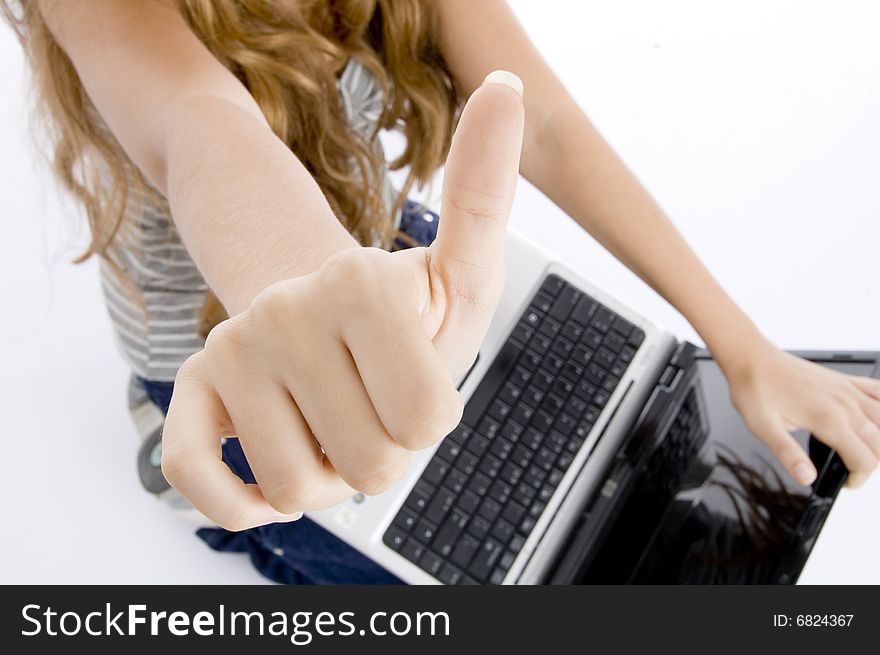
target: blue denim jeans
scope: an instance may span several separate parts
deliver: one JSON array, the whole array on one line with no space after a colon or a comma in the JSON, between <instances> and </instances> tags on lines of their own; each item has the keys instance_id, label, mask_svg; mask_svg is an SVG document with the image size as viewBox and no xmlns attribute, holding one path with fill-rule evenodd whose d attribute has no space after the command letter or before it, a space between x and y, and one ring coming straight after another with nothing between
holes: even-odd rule
<instances>
[{"instance_id":1,"label":"blue denim jeans","mask_svg":"<svg viewBox=\"0 0 880 655\"><path fill-rule=\"evenodd\" d=\"M269 579L284 584L400 584L398 578L306 517L294 522L272 524L234 533L220 528L201 528L196 534L212 548L218 551L248 553L254 566ZM439 217L413 201L407 201L403 208L400 229L416 241L428 245L436 236ZM223 460L235 474L248 483L255 483L254 477L237 439L228 439L222 448ZM140 379L140 382L150 399L166 414L173 390L173 382L158 382ZM398 239L396 244L399 249L408 245Z\"/></svg>"}]
</instances>

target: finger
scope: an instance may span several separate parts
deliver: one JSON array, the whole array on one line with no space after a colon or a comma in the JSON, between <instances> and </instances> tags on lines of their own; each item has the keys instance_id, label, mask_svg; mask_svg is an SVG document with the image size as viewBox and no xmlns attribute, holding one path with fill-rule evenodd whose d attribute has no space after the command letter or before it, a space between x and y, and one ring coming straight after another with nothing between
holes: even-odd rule
<instances>
[{"instance_id":1,"label":"finger","mask_svg":"<svg viewBox=\"0 0 880 655\"><path fill-rule=\"evenodd\" d=\"M345 345L335 339L329 338L316 349L320 357L300 358L302 365L289 373L290 379L286 381L301 412L336 471L349 486L368 495L381 493L402 476L409 461L409 452L390 437L380 420L371 402L351 355Z\"/></svg>"},{"instance_id":2,"label":"finger","mask_svg":"<svg viewBox=\"0 0 880 655\"><path fill-rule=\"evenodd\" d=\"M225 376L225 381L217 386L221 398L227 398L225 405L250 467L265 499L276 510L286 514L323 509L333 506L355 493L339 476L325 456L287 389L266 378L253 380L237 376Z\"/></svg>"},{"instance_id":3,"label":"finger","mask_svg":"<svg viewBox=\"0 0 880 655\"><path fill-rule=\"evenodd\" d=\"M874 408L869 406L867 401L860 403L862 411L852 418L852 426L854 430L874 454L876 458L880 458L880 420L872 416L874 412Z\"/></svg>"},{"instance_id":4,"label":"finger","mask_svg":"<svg viewBox=\"0 0 880 655\"><path fill-rule=\"evenodd\" d=\"M864 377L852 377L851 379L854 384L862 391L880 402L880 380Z\"/></svg>"},{"instance_id":5,"label":"finger","mask_svg":"<svg viewBox=\"0 0 880 655\"><path fill-rule=\"evenodd\" d=\"M399 444L409 450L417 450L429 446L449 434L461 420L463 404L449 371L425 331L414 303L401 302L386 306L387 320L380 325L367 322L347 321L342 329L342 337L349 349L371 403L387 433Z\"/></svg>"},{"instance_id":6,"label":"finger","mask_svg":"<svg viewBox=\"0 0 880 655\"><path fill-rule=\"evenodd\" d=\"M850 474L846 486L854 487L859 486L876 467L877 463L877 457L865 442L847 421L843 419L834 423L824 430L821 435L823 441L834 448L840 455Z\"/></svg>"},{"instance_id":7,"label":"finger","mask_svg":"<svg viewBox=\"0 0 880 655\"><path fill-rule=\"evenodd\" d=\"M433 262L445 273L456 278L450 282L472 285L474 294L478 291L479 271L488 268L500 269L503 265L503 255L507 222L517 180L524 122L521 81L511 73L497 71L488 76L481 87L472 94L463 111L453 139L444 174L441 215L437 237L431 247Z\"/></svg>"},{"instance_id":8,"label":"finger","mask_svg":"<svg viewBox=\"0 0 880 655\"><path fill-rule=\"evenodd\" d=\"M816 479L817 473L814 465L805 451L784 426L779 422L769 420L760 426L758 435L769 448L777 459L785 468L794 480L803 485L809 485Z\"/></svg>"},{"instance_id":9,"label":"finger","mask_svg":"<svg viewBox=\"0 0 880 655\"><path fill-rule=\"evenodd\" d=\"M234 474L222 460L220 435L231 422L216 391L207 378L204 367L204 354L200 352L190 358L181 368L175 381L174 393L164 425L162 441L162 471L169 483L179 491L197 510L222 527L236 531L268 523L299 518L300 514L290 516L281 514L268 504L256 485L247 485Z\"/></svg>"}]
</instances>

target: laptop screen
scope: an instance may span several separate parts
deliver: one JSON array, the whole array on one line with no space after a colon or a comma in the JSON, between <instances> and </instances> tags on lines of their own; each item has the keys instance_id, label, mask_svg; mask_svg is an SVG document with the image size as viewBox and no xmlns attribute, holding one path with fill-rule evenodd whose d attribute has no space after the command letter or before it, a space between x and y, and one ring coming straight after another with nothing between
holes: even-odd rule
<instances>
[{"instance_id":1,"label":"laptop screen","mask_svg":"<svg viewBox=\"0 0 880 655\"><path fill-rule=\"evenodd\" d=\"M726 380L715 362L707 355L691 353L682 363L682 373L657 400L648 404L645 414L653 416L634 429L633 435L650 435L654 445L639 445L631 451L642 454L640 464L624 464L608 476L618 482L618 495L604 514L597 510L598 502L592 500L562 559L554 581L568 583L724 584L795 583L847 473L838 455L803 431L794 435L814 461L819 475L813 486L796 485L766 446L752 435L730 401ZM868 357L862 360L839 361L813 360L847 374L876 376L876 361ZM644 443L634 438L630 444Z\"/></svg>"},{"instance_id":2,"label":"laptop screen","mask_svg":"<svg viewBox=\"0 0 880 655\"><path fill-rule=\"evenodd\" d=\"M803 486L794 482L766 446L752 435L730 401L726 380L714 360L705 358L697 361L698 370L695 382L704 401L701 407L708 433L700 450L685 469L677 490L668 504L633 573L633 581L707 584L744 583L793 583L802 567L845 476L841 462L826 446L801 430L794 436L809 453L820 475L814 486ZM874 368L874 362L828 362L827 366L849 374L869 376Z\"/></svg>"}]
</instances>

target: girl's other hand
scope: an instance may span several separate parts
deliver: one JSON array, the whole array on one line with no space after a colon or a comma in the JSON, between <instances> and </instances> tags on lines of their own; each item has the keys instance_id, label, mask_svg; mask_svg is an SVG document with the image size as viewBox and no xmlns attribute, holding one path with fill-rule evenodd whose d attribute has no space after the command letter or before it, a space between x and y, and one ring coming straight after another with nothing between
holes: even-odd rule
<instances>
[{"instance_id":1,"label":"girl's other hand","mask_svg":"<svg viewBox=\"0 0 880 655\"><path fill-rule=\"evenodd\" d=\"M457 425L464 407L454 384L474 360L503 289L506 224L517 180L524 114L519 80L508 74L494 74L474 93L465 107L452 144L445 173L441 219L437 240L429 247L390 253L374 248L351 248L337 253L313 274L276 283L260 293L246 310L213 329L203 351L189 359L178 374L163 436L162 470L169 482L206 516L227 529L239 530L275 521L296 519L300 512L331 507L356 491L379 494L404 474L411 452L439 441ZM258 485L244 485L221 460L221 437L238 436Z\"/></svg>"},{"instance_id":2,"label":"girl's other hand","mask_svg":"<svg viewBox=\"0 0 880 655\"><path fill-rule=\"evenodd\" d=\"M764 341L758 348L750 349L755 355L728 375L732 400L752 431L767 445L796 481L802 484L811 484L818 475L809 457L790 433L797 429L805 429L839 453L850 472L848 486L861 485L876 467L880 458L880 380L845 375L781 351Z\"/></svg>"}]
</instances>

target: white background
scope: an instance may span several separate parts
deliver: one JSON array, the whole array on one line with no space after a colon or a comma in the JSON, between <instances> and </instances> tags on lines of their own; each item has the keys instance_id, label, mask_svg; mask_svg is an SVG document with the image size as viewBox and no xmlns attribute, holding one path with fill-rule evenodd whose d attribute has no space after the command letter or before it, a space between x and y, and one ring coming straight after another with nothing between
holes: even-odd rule
<instances>
[{"instance_id":1,"label":"white background","mask_svg":"<svg viewBox=\"0 0 880 655\"><path fill-rule=\"evenodd\" d=\"M871 0L814 1L746 0L729 4L694 0L516 1L512 4L537 45L599 127L653 193L722 283L772 338L785 347L879 347L880 291L876 266L880 236L880 39L880 4ZM0 416L4 427L0 487L0 582L137 583L260 582L244 556L216 554L200 543L176 517L140 490L133 462L137 444L124 403L127 372L112 344L109 322L100 300L95 262L76 267L68 263L83 239L82 221L70 204L59 199L54 183L32 148L27 134L24 64L11 31L0 25ZM513 213L512 225L556 251L572 267L685 338L695 337L686 322L533 189L522 183ZM880 474L861 490L843 492L800 581L815 583L880 583L878 507Z\"/></svg>"}]
</instances>

